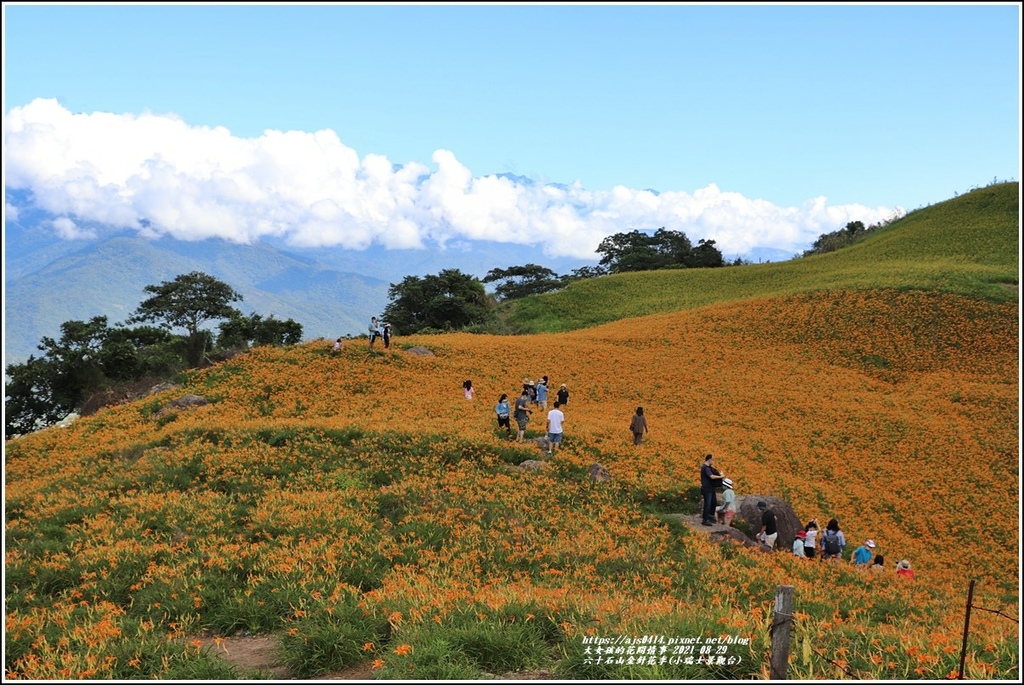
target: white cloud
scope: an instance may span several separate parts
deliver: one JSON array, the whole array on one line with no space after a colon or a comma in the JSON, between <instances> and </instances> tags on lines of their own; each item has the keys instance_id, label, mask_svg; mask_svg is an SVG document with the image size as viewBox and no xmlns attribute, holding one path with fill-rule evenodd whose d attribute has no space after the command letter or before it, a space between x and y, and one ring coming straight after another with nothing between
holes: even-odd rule
<instances>
[{"instance_id":1,"label":"white cloud","mask_svg":"<svg viewBox=\"0 0 1024 685\"><path fill-rule=\"evenodd\" d=\"M89 229L84 229L75 224L73 221L65 217L61 217L52 221L51 225L55 233L61 237L68 240L91 239L96 238L96 231Z\"/></svg>"},{"instance_id":2,"label":"white cloud","mask_svg":"<svg viewBox=\"0 0 1024 685\"><path fill-rule=\"evenodd\" d=\"M37 206L61 217L53 226L62 237L79 239L91 235L77 226L86 221L134 229L147 236L169 235L186 241L214 237L247 243L268 235L280 236L295 245L363 249L376 242L389 248L420 248L477 239L537 245L548 255L592 259L602 238L618 232L662 227L685 233L694 242L711 238L725 254L742 254L757 246L799 252L821 235L858 219L869 225L891 217L899 209L853 205L829 206L825 198L814 198L798 207L782 207L710 186L688 193L681 191L656 193L619 186L607 191L589 191L576 184L565 186L515 181L494 175L476 177L448 150L437 150L432 157L434 168L416 162L396 169L386 157L370 153L361 159L331 131L267 131L258 138L237 138L224 128L190 126L174 115L73 114L54 100L38 99L5 115L4 150L7 187L31 190Z\"/></svg>"}]
</instances>

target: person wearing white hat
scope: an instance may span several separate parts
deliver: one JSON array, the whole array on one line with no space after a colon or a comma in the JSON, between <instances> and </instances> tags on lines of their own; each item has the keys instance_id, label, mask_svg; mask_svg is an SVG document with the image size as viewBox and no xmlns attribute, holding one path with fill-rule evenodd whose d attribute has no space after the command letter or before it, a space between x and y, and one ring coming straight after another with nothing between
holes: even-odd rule
<instances>
[{"instance_id":1,"label":"person wearing white hat","mask_svg":"<svg viewBox=\"0 0 1024 685\"><path fill-rule=\"evenodd\" d=\"M722 479L723 490L722 497L723 503L716 511L716 518L726 526L730 526L733 519L736 513L736 498L733 481L727 477Z\"/></svg>"},{"instance_id":2,"label":"person wearing white hat","mask_svg":"<svg viewBox=\"0 0 1024 685\"><path fill-rule=\"evenodd\" d=\"M854 551L852 562L856 566L862 566L867 567L872 563L874 552L876 545L872 539L867 539L865 543Z\"/></svg>"},{"instance_id":3,"label":"person wearing white hat","mask_svg":"<svg viewBox=\"0 0 1024 685\"><path fill-rule=\"evenodd\" d=\"M911 568L910 562L905 558L897 563L897 576L905 579L913 580L914 576L914 572Z\"/></svg>"}]
</instances>

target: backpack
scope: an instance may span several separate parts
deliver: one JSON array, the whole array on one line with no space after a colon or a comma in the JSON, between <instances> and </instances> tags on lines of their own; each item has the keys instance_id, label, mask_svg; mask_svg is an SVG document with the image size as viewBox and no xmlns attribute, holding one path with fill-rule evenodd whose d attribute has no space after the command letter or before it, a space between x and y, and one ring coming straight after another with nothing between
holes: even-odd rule
<instances>
[{"instance_id":1,"label":"backpack","mask_svg":"<svg viewBox=\"0 0 1024 685\"><path fill-rule=\"evenodd\" d=\"M840 549L838 533L832 530L826 530L822 539L822 549L825 554L832 556L838 556L841 551Z\"/></svg>"}]
</instances>

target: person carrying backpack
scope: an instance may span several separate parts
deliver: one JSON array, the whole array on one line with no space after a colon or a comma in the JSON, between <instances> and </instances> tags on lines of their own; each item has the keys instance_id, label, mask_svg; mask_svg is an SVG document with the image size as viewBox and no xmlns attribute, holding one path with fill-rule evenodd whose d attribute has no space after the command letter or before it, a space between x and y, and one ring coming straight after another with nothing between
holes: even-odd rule
<instances>
[{"instance_id":1,"label":"person carrying backpack","mask_svg":"<svg viewBox=\"0 0 1024 685\"><path fill-rule=\"evenodd\" d=\"M832 518L827 525L825 530L821 538L821 559L840 559L846 544L845 538L836 518Z\"/></svg>"}]
</instances>

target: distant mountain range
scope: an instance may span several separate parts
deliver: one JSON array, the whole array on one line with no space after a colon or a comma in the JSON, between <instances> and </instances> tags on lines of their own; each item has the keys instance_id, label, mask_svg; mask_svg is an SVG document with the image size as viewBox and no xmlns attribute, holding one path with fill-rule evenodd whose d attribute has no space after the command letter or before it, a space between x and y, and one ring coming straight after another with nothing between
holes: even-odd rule
<instances>
[{"instance_id":1,"label":"distant mountain range","mask_svg":"<svg viewBox=\"0 0 1024 685\"><path fill-rule=\"evenodd\" d=\"M441 248L417 250L389 250L376 246L361 251L333 248L301 249L266 240L250 244L238 244L218 239L190 242L167 238L151 239L97 224L77 227L87 238L73 239L59 237L51 226L52 218L30 209L20 210L16 220L4 222L5 327L4 332L5 364L20 363L36 352L41 337L59 337L62 322L106 315L110 324L123 322L146 297L145 286L156 285L192 271L200 271L224 281L244 297L236 306L244 312L295 320L303 325L305 339L363 333L371 316L380 314L388 302L388 287L409 275L424 276L452 267L481 278L492 269L535 263L563 274L598 261L548 257L537 247L485 241L461 242ZM794 255L767 248L743 257L749 261L782 261Z\"/></svg>"}]
</instances>

